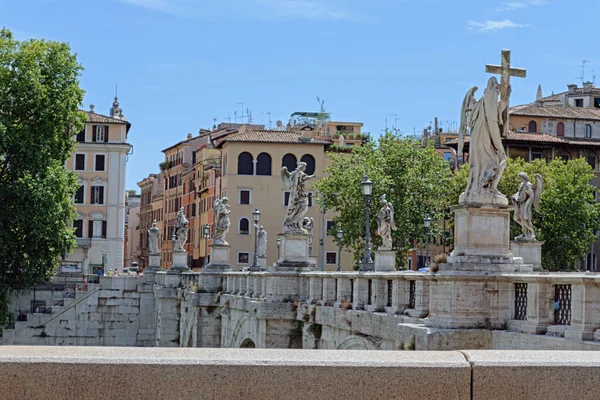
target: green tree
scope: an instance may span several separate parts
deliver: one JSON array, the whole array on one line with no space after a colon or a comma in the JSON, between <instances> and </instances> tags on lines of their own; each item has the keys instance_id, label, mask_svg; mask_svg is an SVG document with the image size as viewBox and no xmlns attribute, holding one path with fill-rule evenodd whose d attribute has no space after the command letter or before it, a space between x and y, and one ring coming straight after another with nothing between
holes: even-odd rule
<instances>
[{"instance_id":1,"label":"green tree","mask_svg":"<svg viewBox=\"0 0 600 400\"><path fill-rule=\"evenodd\" d=\"M564 270L576 268L586 256L590 246L594 239L594 233L599 227L600 208L594 199L594 187L589 183L595 176L592 169L583 158L566 161L556 159L549 163L539 159L529 163L520 158L516 160L508 159L506 168L497 188L508 197L517 192L520 183L518 173L524 171L533 180L533 175L537 173L544 177L544 190L540 202L540 212L533 215L537 239L544 242L542 249L542 262L545 269L554 270ZM465 163L454 175L449 198L450 203L457 204L459 194L466 188L469 166ZM511 237L521 234L521 227L511 219Z\"/></svg>"},{"instance_id":2,"label":"green tree","mask_svg":"<svg viewBox=\"0 0 600 400\"><path fill-rule=\"evenodd\" d=\"M363 146L354 147L351 154L337 153L328 153L331 163L326 171L327 176L316 183L317 190L323 195L326 210L333 209L337 215L335 219L336 229L340 228L344 231L343 246L353 251L356 263L363 257L365 230L365 201L360 183L366 175L374 182L371 209L371 225L372 249L376 249L381 243L381 239L375 234L377 225L375 215L379 208L380 195L386 194L388 200L393 203L397 230L392 233L393 246L399 253L398 260L400 264L407 250L413 247L415 240L420 242L425 238L424 218L427 213L435 220L443 217L445 209L445 201L451 182L451 172L447 162L442 159L431 146L423 147L419 141L403 138L396 134L388 132L376 141L367 141ZM440 233L438 227L432 224L432 234Z\"/></svg>"},{"instance_id":3,"label":"green tree","mask_svg":"<svg viewBox=\"0 0 600 400\"><path fill-rule=\"evenodd\" d=\"M1 29L0 35L0 244L0 322L6 318L7 299L11 288L26 287L48 279L58 264L59 258L74 246L73 230L68 227L74 215L72 197L76 187L76 177L64 167L74 145L72 134L83 128L84 114L77 109L82 102L83 92L79 85L79 78L82 68L67 44L41 40L16 41L8 29Z\"/></svg>"}]
</instances>

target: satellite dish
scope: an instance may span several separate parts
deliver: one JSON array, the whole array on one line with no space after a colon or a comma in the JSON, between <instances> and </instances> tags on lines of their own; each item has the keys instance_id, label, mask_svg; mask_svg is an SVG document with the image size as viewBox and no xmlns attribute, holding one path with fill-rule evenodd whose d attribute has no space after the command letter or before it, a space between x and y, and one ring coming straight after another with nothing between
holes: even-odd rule
<instances>
[{"instance_id":1,"label":"satellite dish","mask_svg":"<svg viewBox=\"0 0 600 400\"><path fill-rule=\"evenodd\" d=\"M281 120L277 120L276 123L276 127L278 128L282 128L283 126L283 124Z\"/></svg>"}]
</instances>

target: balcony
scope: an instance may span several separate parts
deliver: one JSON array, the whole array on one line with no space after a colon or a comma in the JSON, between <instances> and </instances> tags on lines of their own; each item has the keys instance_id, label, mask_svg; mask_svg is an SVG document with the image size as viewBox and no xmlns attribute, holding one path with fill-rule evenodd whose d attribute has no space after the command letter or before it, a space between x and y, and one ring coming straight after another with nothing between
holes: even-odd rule
<instances>
[{"instance_id":1,"label":"balcony","mask_svg":"<svg viewBox=\"0 0 600 400\"><path fill-rule=\"evenodd\" d=\"M77 247L84 248L90 248L92 244L92 242L91 238L76 238L76 241Z\"/></svg>"}]
</instances>

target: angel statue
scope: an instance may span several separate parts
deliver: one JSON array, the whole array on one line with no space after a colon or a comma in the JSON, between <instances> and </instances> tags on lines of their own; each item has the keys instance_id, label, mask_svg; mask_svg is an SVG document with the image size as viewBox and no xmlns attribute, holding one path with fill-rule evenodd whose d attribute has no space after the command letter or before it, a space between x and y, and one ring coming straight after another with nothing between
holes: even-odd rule
<instances>
[{"instance_id":1,"label":"angel statue","mask_svg":"<svg viewBox=\"0 0 600 400\"><path fill-rule=\"evenodd\" d=\"M229 206L227 197L223 197L223 198L215 200L213 207L215 218L215 230L213 243L220 245L228 245L225 238L230 226L230 220L229 215L231 211Z\"/></svg>"},{"instance_id":2,"label":"angel statue","mask_svg":"<svg viewBox=\"0 0 600 400\"><path fill-rule=\"evenodd\" d=\"M148 231L148 242L149 254L154 255L159 254L158 243L160 234L160 230L156 227L157 223L155 219L154 221L153 219L152 226Z\"/></svg>"},{"instance_id":3,"label":"angel statue","mask_svg":"<svg viewBox=\"0 0 600 400\"><path fill-rule=\"evenodd\" d=\"M528 176L525 172L518 173L521 183L517 193L514 194L511 198L515 206L514 220L522 227L522 234L516 237L514 241L535 241L535 235L532 220L532 208L539 212L539 202L541 194L543 190L544 181L542 176L538 174L534 174L535 180L535 184L531 183Z\"/></svg>"},{"instance_id":4,"label":"angel statue","mask_svg":"<svg viewBox=\"0 0 600 400\"><path fill-rule=\"evenodd\" d=\"M267 247L267 238L268 236L266 230L264 230L263 226L260 226L257 232L257 256L261 258L265 258L266 257Z\"/></svg>"},{"instance_id":5,"label":"angel statue","mask_svg":"<svg viewBox=\"0 0 600 400\"><path fill-rule=\"evenodd\" d=\"M184 207L181 207L179 211L177 216L174 221L174 227L173 240L174 242L173 251L185 251L183 246L187 240L189 228L188 227L189 222L184 213Z\"/></svg>"},{"instance_id":6,"label":"angel statue","mask_svg":"<svg viewBox=\"0 0 600 400\"><path fill-rule=\"evenodd\" d=\"M306 230L309 235L308 241L309 251L309 256L312 257L313 253L313 240L314 222L314 218L312 217L304 217L302 221L302 227Z\"/></svg>"},{"instance_id":7,"label":"angel statue","mask_svg":"<svg viewBox=\"0 0 600 400\"><path fill-rule=\"evenodd\" d=\"M458 155L462 155L464 138L469 128L470 134L469 159L470 168L467 189L459 196L459 203L482 203L508 205L508 199L496 188L506 165L506 156L502 142L502 138L507 136L507 123L505 111L508 106L508 97L510 93L510 85L507 90L507 98L499 102L499 85L495 77L490 77L482 98L478 102L474 97L477 87L469 88L462 105L459 138Z\"/></svg>"},{"instance_id":8,"label":"angel statue","mask_svg":"<svg viewBox=\"0 0 600 400\"><path fill-rule=\"evenodd\" d=\"M396 230L394 219L394 213L393 204L385 199L387 195L383 194L380 199L380 203L381 207L377 215L377 219L378 227L377 231L378 235L382 238L382 244L379 248L379 250L392 250L392 236L391 238L392 231Z\"/></svg>"},{"instance_id":9,"label":"angel statue","mask_svg":"<svg viewBox=\"0 0 600 400\"><path fill-rule=\"evenodd\" d=\"M302 233L307 234L307 230L303 228L302 224L304 216L308 209L308 192L306 191L305 182L315 176L304 173L307 165L305 162L298 162L297 167L293 172L289 172L286 166L282 167L281 177L285 187L291 190L287 213L284 223L284 232Z\"/></svg>"}]
</instances>

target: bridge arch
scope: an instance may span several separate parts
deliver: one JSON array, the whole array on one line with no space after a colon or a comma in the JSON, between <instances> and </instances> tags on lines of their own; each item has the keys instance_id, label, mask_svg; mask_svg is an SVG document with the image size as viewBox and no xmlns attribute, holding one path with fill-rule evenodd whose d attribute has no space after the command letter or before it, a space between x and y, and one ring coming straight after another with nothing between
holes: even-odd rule
<instances>
[{"instance_id":1,"label":"bridge arch","mask_svg":"<svg viewBox=\"0 0 600 400\"><path fill-rule=\"evenodd\" d=\"M339 350L375 350L377 347L376 343L372 340L361 336L351 335L344 340L337 348Z\"/></svg>"},{"instance_id":2,"label":"bridge arch","mask_svg":"<svg viewBox=\"0 0 600 400\"><path fill-rule=\"evenodd\" d=\"M256 320L246 313L244 313L237 322L232 332L228 342L229 345L224 347L234 348L250 347L256 347L257 340L256 335ZM252 346L249 344L253 344Z\"/></svg>"}]
</instances>

